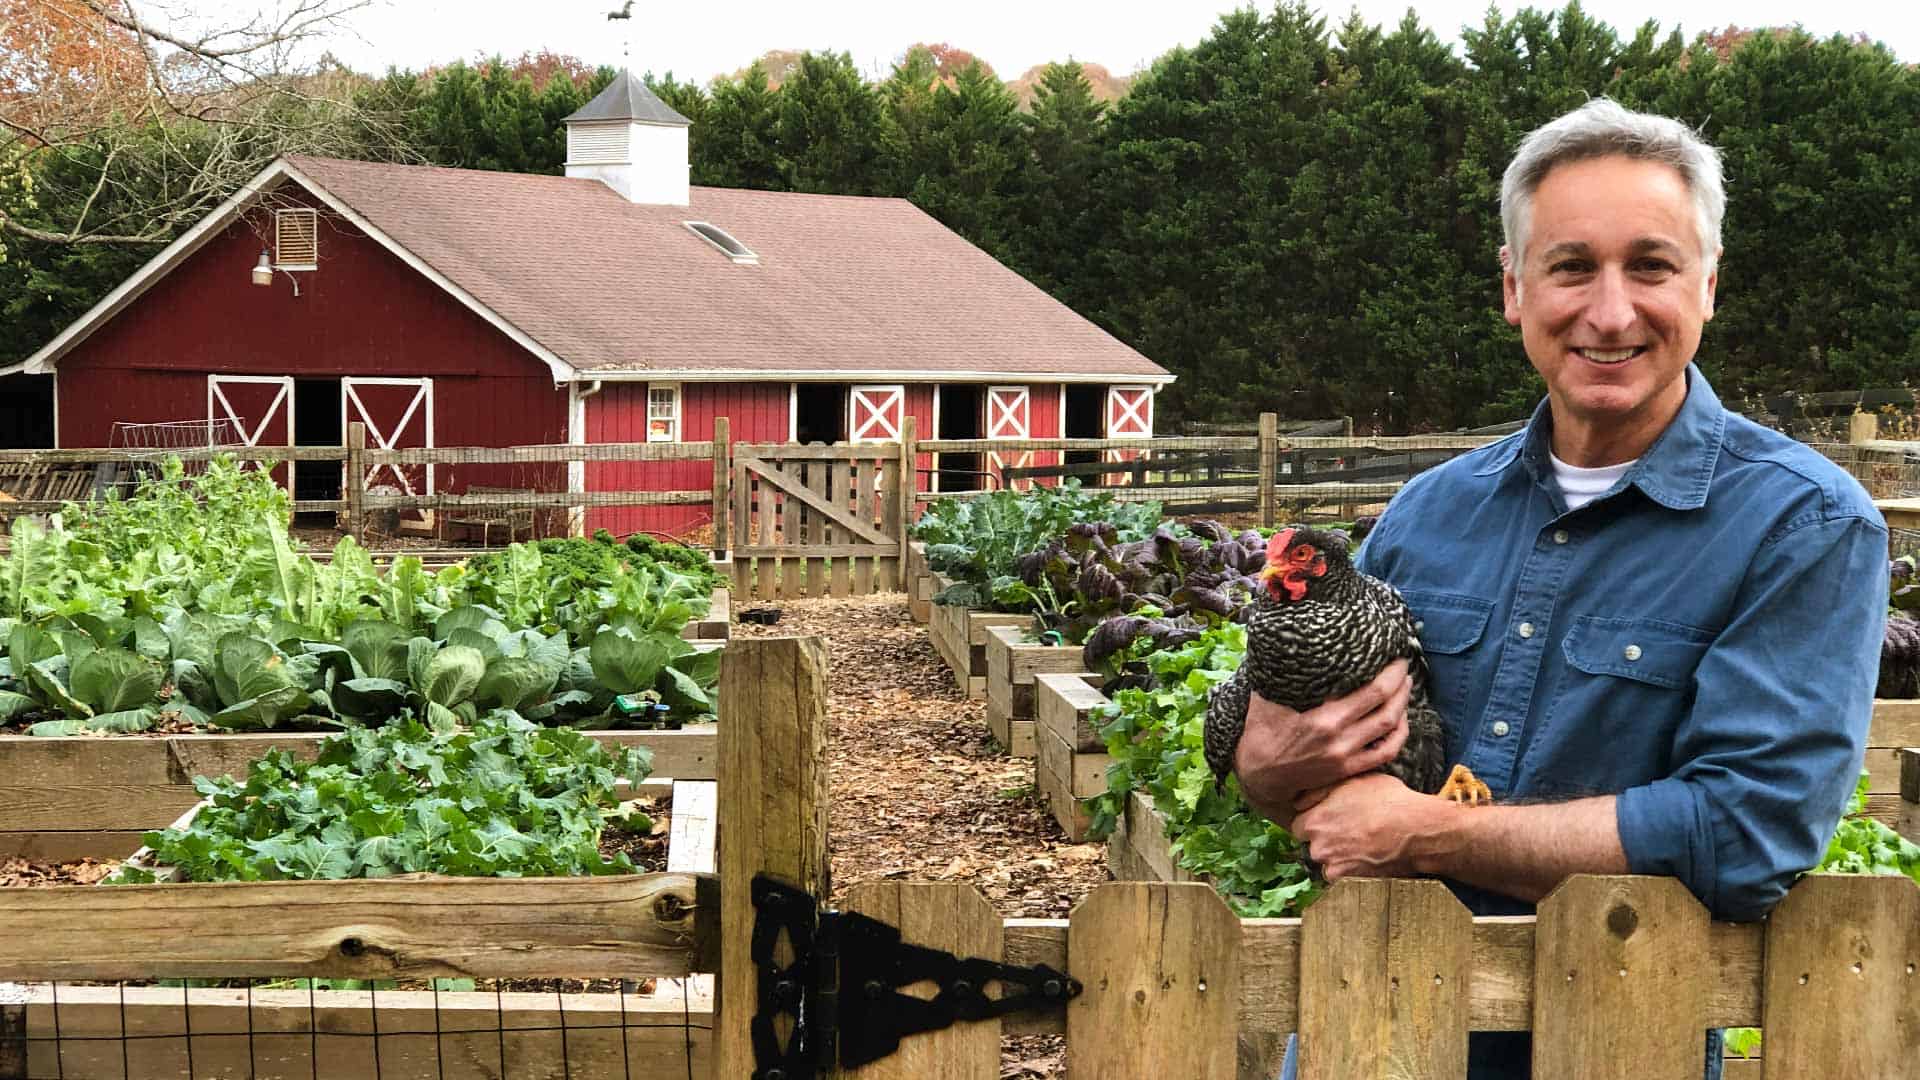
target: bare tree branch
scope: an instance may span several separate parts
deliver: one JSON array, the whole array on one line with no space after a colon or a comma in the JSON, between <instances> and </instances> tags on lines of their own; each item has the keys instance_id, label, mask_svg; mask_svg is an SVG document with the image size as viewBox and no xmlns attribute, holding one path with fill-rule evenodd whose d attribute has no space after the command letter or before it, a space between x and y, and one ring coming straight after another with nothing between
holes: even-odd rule
<instances>
[{"instance_id":1,"label":"bare tree branch","mask_svg":"<svg viewBox=\"0 0 1920 1080\"><path fill-rule=\"evenodd\" d=\"M27 37L28 47L66 48L55 56L9 60L0 52L0 162L34 176L32 195L0 169L0 234L46 243L144 245L165 241L216 205L274 158L288 154L358 157L369 142L389 151L406 146L399 118L358 109L351 100L358 77L342 69L300 61L372 0L255 0L275 6L234 26L187 29L155 0L0 0L0 34L6 33L7 15L42 20L43 34Z\"/></svg>"},{"instance_id":2,"label":"bare tree branch","mask_svg":"<svg viewBox=\"0 0 1920 1080\"><path fill-rule=\"evenodd\" d=\"M312 38L338 26L346 15L370 6L370 0L301 0L271 29L258 29L255 22L234 30L218 31L198 39L186 39L158 30L136 15L128 3L125 14L100 0L83 0L86 7L107 21L148 38L163 42L203 61L218 63L256 56L266 49L282 49L288 44ZM229 38L238 38L238 44L222 45L218 43Z\"/></svg>"}]
</instances>

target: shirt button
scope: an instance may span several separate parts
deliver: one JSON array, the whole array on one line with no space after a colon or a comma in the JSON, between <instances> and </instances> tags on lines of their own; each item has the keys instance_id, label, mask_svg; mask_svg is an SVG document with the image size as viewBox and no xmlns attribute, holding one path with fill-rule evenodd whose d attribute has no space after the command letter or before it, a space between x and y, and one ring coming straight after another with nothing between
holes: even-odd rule
<instances>
[{"instance_id":1,"label":"shirt button","mask_svg":"<svg viewBox=\"0 0 1920 1080\"><path fill-rule=\"evenodd\" d=\"M1557 529L1552 535L1553 542L1558 545L1563 545L1567 543L1569 539L1569 533L1563 529Z\"/></svg>"},{"instance_id":2,"label":"shirt button","mask_svg":"<svg viewBox=\"0 0 1920 1080\"><path fill-rule=\"evenodd\" d=\"M1502 720L1494 722L1491 727L1492 734L1497 737L1504 737L1509 733L1510 729L1508 722Z\"/></svg>"},{"instance_id":3,"label":"shirt button","mask_svg":"<svg viewBox=\"0 0 1920 1080\"><path fill-rule=\"evenodd\" d=\"M1628 644L1624 650L1624 656L1627 661L1636 661L1642 656L1642 649L1636 644Z\"/></svg>"},{"instance_id":4,"label":"shirt button","mask_svg":"<svg viewBox=\"0 0 1920 1080\"><path fill-rule=\"evenodd\" d=\"M1520 637L1524 639L1531 638L1534 632L1534 626L1529 622L1523 622L1517 627L1517 632Z\"/></svg>"}]
</instances>

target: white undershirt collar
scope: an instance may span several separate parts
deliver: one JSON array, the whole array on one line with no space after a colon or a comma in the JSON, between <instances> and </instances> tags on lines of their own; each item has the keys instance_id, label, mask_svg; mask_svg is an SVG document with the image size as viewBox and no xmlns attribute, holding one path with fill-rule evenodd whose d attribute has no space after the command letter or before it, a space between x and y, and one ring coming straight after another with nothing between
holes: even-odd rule
<instances>
[{"instance_id":1,"label":"white undershirt collar","mask_svg":"<svg viewBox=\"0 0 1920 1080\"><path fill-rule=\"evenodd\" d=\"M1551 467L1569 511L1577 510L1612 488L1639 459L1592 469L1568 465L1549 451Z\"/></svg>"}]
</instances>

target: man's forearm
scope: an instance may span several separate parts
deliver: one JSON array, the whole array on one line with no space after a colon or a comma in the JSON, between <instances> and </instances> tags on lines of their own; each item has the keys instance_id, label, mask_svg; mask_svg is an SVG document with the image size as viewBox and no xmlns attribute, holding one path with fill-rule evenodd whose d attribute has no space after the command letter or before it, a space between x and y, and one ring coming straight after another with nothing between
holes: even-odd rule
<instances>
[{"instance_id":1,"label":"man's forearm","mask_svg":"<svg viewBox=\"0 0 1920 1080\"><path fill-rule=\"evenodd\" d=\"M1463 808L1445 805L1412 845L1417 871L1439 875L1528 901L1541 900L1565 878L1575 873L1620 874L1630 873L1616 822L1615 797L1607 796L1561 803Z\"/></svg>"}]
</instances>

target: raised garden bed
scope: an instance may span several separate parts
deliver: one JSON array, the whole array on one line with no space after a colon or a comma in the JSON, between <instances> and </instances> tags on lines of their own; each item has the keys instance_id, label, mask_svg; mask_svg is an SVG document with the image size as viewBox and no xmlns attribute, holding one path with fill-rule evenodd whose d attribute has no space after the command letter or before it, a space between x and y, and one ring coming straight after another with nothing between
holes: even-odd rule
<instances>
[{"instance_id":1,"label":"raised garden bed","mask_svg":"<svg viewBox=\"0 0 1920 1080\"><path fill-rule=\"evenodd\" d=\"M1025 640L1033 625L1029 618L1025 626L988 626L986 640L986 718L989 728L1013 758L1035 757L1036 675L1059 673L1071 674L1085 671L1082 647L1044 645Z\"/></svg>"},{"instance_id":2,"label":"raised garden bed","mask_svg":"<svg viewBox=\"0 0 1920 1080\"><path fill-rule=\"evenodd\" d=\"M316 754L324 733L269 732L165 736L67 737L0 736L0 804L8 807L0 826L0 855L53 862L87 858L118 858L139 845L142 832L165 827L200 800L192 782L195 776L244 775L249 763L273 748L285 749L305 760ZM588 733L603 743L648 747L654 754L654 776L679 780L712 780L717 758L717 731L710 725L673 731L615 730Z\"/></svg>"},{"instance_id":3,"label":"raised garden bed","mask_svg":"<svg viewBox=\"0 0 1920 1080\"><path fill-rule=\"evenodd\" d=\"M933 604L928 625L930 640L943 661L953 673L958 687L970 700L983 700L986 695L987 660L986 653L988 630L996 626L1024 627L1031 624L1031 616L978 611L951 605ZM946 578L935 573L932 577L936 592L951 584Z\"/></svg>"},{"instance_id":4,"label":"raised garden bed","mask_svg":"<svg viewBox=\"0 0 1920 1080\"><path fill-rule=\"evenodd\" d=\"M190 1059L195 1077L310 1076L348 1080L363 1077L476 1080L507 1075L544 1076L563 1059L568 1077L590 1079L711 1072L712 976L691 973L684 978L640 980L617 994L612 985L534 993L526 987L431 992L417 977L405 989L197 988L57 986L44 983L16 987L0 1006L9 1034L26 1039L27 1076L183 1076ZM445 943L445 932L425 913L417 929L354 915L356 904L391 904L395 880L222 885L97 886L102 892L135 890L161 913L152 929L157 933L173 910L186 919L201 898L215 902L223 891L287 890L288 922L339 920L339 927L308 940L333 940L327 935L414 937ZM667 875L711 874L715 868L718 800L715 782L647 780L633 789L636 794L671 794ZM404 880L410 894L430 906L432 897L457 890L478 899L572 882L418 876ZM552 964L568 945L529 940L530 965ZM631 919L632 902L608 904L605 914L616 920ZM639 938L609 927L595 935L601 943ZM594 880L611 885L645 882L631 877ZM523 931L536 940L553 931L529 926ZM387 955L421 952L416 941ZM655 917L671 908L645 904ZM236 958L236 976L251 966ZM185 826L197 806L175 823ZM529 980L554 973L529 971Z\"/></svg>"},{"instance_id":5,"label":"raised garden bed","mask_svg":"<svg viewBox=\"0 0 1920 1080\"><path fill-rule=\"evenodd\" d=\"M1093 713L1109 700L1096 688L1093 675L1051 673L1034 676L1037 719L1034 723L1035 765L1035 787L1070 840L1078 842L1086 839L1092 817L1082 802L1107 790L1106 771L1112 760L1093 725Z\"/></svg>"}]
</instances>

